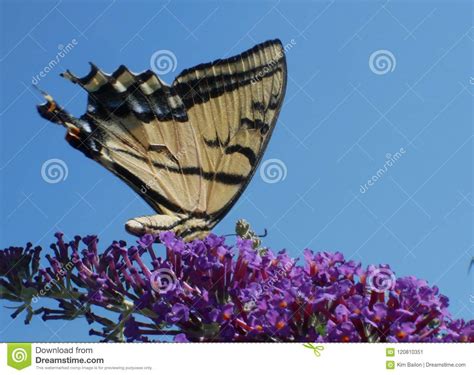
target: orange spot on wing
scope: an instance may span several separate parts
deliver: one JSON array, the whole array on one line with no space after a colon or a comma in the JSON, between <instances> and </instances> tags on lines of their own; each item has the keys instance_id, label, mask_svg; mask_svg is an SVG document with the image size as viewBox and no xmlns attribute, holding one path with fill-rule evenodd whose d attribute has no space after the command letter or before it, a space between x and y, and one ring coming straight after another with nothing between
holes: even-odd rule
<instances>
[{"instance_id":1,"label":"orange spot on wing","mask_svg":"<svg viewBox=\"0 0 474 375\"><path fill-rule=\"evenodd\" d=\"M57 106L55 102L54 101L50 101L49 104L49 106L47 110L49 112L54 112L52 111L56 110Z\"/></svg>"}]
</instances>

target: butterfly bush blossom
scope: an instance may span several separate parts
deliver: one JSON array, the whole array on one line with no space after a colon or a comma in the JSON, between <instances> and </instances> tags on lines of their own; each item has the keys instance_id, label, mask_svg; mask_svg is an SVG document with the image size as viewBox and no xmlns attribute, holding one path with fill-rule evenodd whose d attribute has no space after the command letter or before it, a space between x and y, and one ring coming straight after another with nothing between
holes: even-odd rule
<instances>
[{"instance_id":1,"label":"butterfly bush blossom","mask_svg":"<svg viewBox=\"0 0 474 375\"><path fill-rule=\"evenodd\" d=\"M169 231L157 237L148 234L140 238L135 246L128 247L124 241L113 242L104 252L99 252L97 236L77 237L66 243L63 234L56 233L57 242L51 245L51 254L45 254L39 246L13 247L0 251L0 297L20 304L12 316L26 312L26 324L37 314L45 320L69 320L84 316L94 327L90 332L105 341L237 342L246 341L275 342L474 342L474 322L452 318L448 310L448 298L440 293L438 288L412 276L396 278L388 265L362 267L360 263L345 259L342 253L303 251L302 262L289 256L285 251L276 252L260 248L250 239L238 238L234 246L225 243L225 238L211 234L204 239L186 243ZM58 308L35 307L46 297L56 299ZM104 309L112 312L101 316L96 312Z\"/></svg>"}]
</instances>

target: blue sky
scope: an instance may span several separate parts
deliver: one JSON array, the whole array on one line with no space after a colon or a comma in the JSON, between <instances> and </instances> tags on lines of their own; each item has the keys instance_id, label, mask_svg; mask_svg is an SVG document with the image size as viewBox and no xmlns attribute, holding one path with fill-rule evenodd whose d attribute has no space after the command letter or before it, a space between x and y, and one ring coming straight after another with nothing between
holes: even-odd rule
<instances>
[{"instance_id":1,"label":"blue sky","mask_svg":"<svg viewBox=\"0 0 474 375\"><path fill-rule=\"evenodd\" d=\"M136 73L150 68L150 58L158 50L169 50L176 58L175 70L162 76L169 83L183 68L237 54L257 43L275 38L294 45L287 53L289 79L286 98L279 121L263 160L275 159L285 178L269 184L258 170L244 195L214 231L221 234L232 233L236 219L247 218L257 232L270 231L264 243L274 249L286 248L295 257L306 247L318 250L338 251L365 264L389 263L397 275L415 275L437 285L451 300L451 311L457 317L474 318L474 284L466 270L473 252L472 138L473 58L472 6L467 2L343 2L335 1L225 2L23 1L1 1L1 73L0 246L24 245L28 240L47 248L57 230L73 235L99 234L104 246L113 239L135 240L123 230L126 219L152 213L151 209L125 185L99 165L87 159L64 141L64 130L38 117L34 106L42 101L31 85L32 78L41 73L53 58L59 63L40 77L39 85L75 115L84 113L87 94L58 75L67 68L81 76L88 72L88 60L110 73L123 63ZM24 327L22 318L12 321L3 307L0 311L1 341L89 341L86 322L43 322L39 319ZM65 179L52 185L42 178L41 169L49 159L60 159L68 173ZM388 66L369 65L371 55L376 62L382 53L388 56ZM69 44L74 46L57 59L57 55Z\"/></svg>"}]
</instances>

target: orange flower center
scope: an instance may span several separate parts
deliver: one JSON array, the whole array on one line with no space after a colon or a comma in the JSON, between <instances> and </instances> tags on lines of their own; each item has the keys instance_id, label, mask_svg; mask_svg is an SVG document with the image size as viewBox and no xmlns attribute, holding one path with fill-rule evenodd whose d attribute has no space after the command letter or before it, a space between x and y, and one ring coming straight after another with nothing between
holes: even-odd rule
<instances>
[{"instance_id":1,"label":"orange flower center","mask_svg":"<svg viewBox=\"0 0 474 375\"><path fill-rule=\"evenodd\" d=\"M276 327L279 331L281 329L285 326L285 322L281 321L280 321L276 323Z\"/></svg>"},{"instance_id":2,"label":"orange flower center","mask_svg":"<svg viewBox=\"0 0 474 375\"><path fill-rule=\"evenodd\" d=\"M407 333L403 331L401 331L397 333L397 337L401 339L405 338L407 335Z\"/></svg>"},{"instance_id":3,"label":"orange flower center","mask_svg":"<svg viewBox=\"0 0 474 375\"><path fill-rule=\"evenodd\" d=\"M231 318L231 314L229 312L225 312L224 314L223 312L223 319L225 320L229 320Z\"/></svg>"}]
</instances>

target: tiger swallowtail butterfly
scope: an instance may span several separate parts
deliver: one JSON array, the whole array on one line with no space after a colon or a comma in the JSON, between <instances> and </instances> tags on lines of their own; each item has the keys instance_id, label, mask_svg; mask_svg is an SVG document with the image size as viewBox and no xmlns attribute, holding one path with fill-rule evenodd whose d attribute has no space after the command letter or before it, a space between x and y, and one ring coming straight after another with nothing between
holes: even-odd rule
<instances>
[{"instance_id":1,"label":"tiger swallowtail butterfly","mask_svg":"<svg viewBox=\"0 0 474 375\"><path fill-rule=\"evenodd\" d=\"M187 240L204 236L220 221L236 202L250 181L270 139L284 98L287 72L284 48L279 40L271 40L258 45L238 55L195 66L180 73L171 85L167 85L151 69L136 75L122 65L110 76L91 63L91 71L81 79L68 71L61 75L88 91L87 112L77 119L56 103L50 95L43 93L47 103L38 106L39 115L50 121L67 128L66 140L69 144L100 164L123 180L151 206L157 214L130 219L126 224L126 230L135 235L171 230Z\"/></svg>"}]
</instances>

